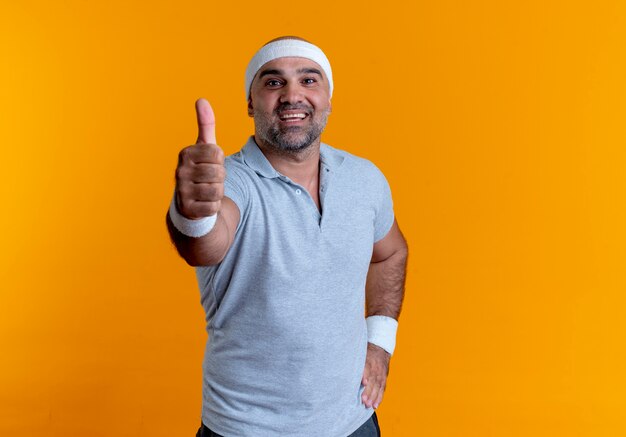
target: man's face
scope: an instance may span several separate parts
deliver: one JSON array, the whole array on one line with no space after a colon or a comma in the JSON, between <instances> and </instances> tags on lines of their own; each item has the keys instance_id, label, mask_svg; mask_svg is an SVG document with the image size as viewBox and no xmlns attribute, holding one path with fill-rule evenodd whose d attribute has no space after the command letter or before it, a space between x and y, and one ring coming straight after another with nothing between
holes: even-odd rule
<instances>
[{"instance_id":1,"label":"man's face","mask_svg":"<svg viewBox=\"0 0 626 437\"><path fill-rule=\"evenodd\" d=\"M318 64L306 58L286 57L276 59L264 65L257 73L252 83L248 111L255 121L255 136L276 149L287 152L297 152L305 149L318 140L325 127L331 108L328 80Z\"/></svg>"}]
</instances>

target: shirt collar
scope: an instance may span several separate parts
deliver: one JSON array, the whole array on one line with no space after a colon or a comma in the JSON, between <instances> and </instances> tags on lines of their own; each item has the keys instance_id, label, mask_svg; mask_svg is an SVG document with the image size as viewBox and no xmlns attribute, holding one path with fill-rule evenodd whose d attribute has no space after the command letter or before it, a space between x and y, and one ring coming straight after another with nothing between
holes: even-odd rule
<instances>
[{"instance_id":1,"label":"shirt collar","mask_svg":"<svg viewBox=\"0 0 626 437\"><path fill-rule=\"evenodd\" d=\"M332 170L336 170L340 167L344 160L344 156L339 151L324 143L321 143L320 148L320 159L323 165Z\"/></svg>"},{"instance_id":2,"label":"shirt collar","mask_svg":"<svg viewBox=\"0 0 626 437\"><path fill-rule=\"evenodd\" d=\"M242 156L245 163L258 174L267 178L273 178L281 176L272 166L256 143L253 136L250 136L244 147L242 149Z\"/></svg>"},{"instance_id":3,"label":"shirt collar","mask_svg":"<svg viewBox=\"0 0 626 437\"><path fill-rule=\"evenodd\" d=\"M254 136L250 136L248 140L242 149L242 156L245 163L258 174L267 178L274 178L282 176L272 166L254 140ZM339 151L324 143L320 143L320 159L323 165L333 170L339 167L343 162L344 158Z\"/></svg>"}]
</instances>

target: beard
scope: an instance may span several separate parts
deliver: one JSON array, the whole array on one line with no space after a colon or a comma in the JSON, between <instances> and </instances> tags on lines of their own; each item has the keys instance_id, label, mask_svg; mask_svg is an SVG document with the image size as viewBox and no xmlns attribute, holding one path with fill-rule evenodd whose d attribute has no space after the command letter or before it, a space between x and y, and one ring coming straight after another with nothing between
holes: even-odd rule
<instances>
[{"instance_id":1,"label":"beard","mask_svg":"<svg viewBox=\"0 0 626 437\"><path fill-rule=\"evenodd\" d=\"M271 114L255 112L254 117L256 134L266 143L278 151L285 153L298 153L310 147L321 135L327 123L329 110L324 110L319 119L315 119L313 110L309 106L295 105L281 105ZM286 110L302 110L307 113L310 120L310 124L303 126L280 126L279 122L273 120L279 120L279 113Z\"/></svg>"}]
</instances>

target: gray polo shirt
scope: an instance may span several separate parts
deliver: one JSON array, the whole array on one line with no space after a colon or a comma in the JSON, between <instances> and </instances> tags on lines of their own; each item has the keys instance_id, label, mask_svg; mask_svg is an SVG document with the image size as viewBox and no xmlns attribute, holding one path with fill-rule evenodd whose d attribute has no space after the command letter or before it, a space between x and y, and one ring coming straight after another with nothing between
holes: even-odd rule
<instances>
[{"instance_id":1,"label":"gray polo shirt","mask_svg":"<svg viewBox=\"0 0 626 437\"><path fill-rule=\"evenodd\" d=\"M220 265L196 268L202 304L206 312L208 338L203 366L203 422L214 431L225 436L261 436L344 437L353 432L372 415L373 410L361 403L362 379L367 345L367 331L364 313L366 279L374 243L384 237L392 226L394 218L390 190L384 175L369 161L322 144L320 164L320 212L306 189L275 170L251 137L241 151L226 158L225 195L234 201L240 210L240 220L232 246Z\"/></svg>"}]
</instances>

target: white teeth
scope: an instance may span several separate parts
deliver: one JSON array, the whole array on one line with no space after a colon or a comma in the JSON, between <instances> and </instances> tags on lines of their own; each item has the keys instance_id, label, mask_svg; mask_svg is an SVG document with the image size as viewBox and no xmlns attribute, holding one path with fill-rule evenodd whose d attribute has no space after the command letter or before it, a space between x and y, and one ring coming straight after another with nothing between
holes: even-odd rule
<instances>
[{"instance_id":1,"label":"white teeth","mask_svg":"<svg viewBox=\"0 0 626 437\"><path fill-rule=\"evenodd\" d=\"M300 118L303 119L306 115L307 114L299 113L297 114L285 114L281 116L281 119Z\"/></svg>"}]
</instances>

